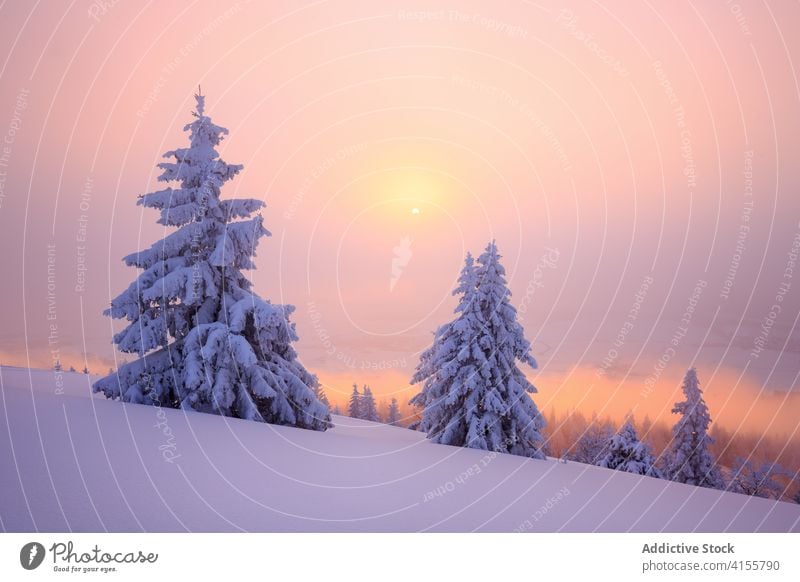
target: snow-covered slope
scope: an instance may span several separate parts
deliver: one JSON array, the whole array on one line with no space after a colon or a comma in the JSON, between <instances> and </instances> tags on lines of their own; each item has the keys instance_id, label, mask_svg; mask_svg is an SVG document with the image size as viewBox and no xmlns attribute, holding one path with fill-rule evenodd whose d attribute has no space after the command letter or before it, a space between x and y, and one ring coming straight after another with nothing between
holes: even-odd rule
<instances>
[{"instance_id":1,"label":"snow-covered slope","mask_svg":"<svg viewBox=\"0 0 800 582\"><path fill-rule=\"evenodd\" d=\"M800 506L687 486L574 463L532 460L434 444L409 430L334 416L336 427L325 433L316 432L90 398L88 377L65 373L63 389L57 392L52 372L3 367L0 412L0 514L4 531L186 531L703 531L800 531Z\"/></svg>"}]
</instances>

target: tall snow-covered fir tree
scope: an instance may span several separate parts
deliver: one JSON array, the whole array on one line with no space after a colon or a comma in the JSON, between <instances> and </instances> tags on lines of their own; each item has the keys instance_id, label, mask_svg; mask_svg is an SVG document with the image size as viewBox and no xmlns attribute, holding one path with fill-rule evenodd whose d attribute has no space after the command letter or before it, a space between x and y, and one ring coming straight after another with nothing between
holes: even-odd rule
<instances>
[{"instance_id":1,"label":"tall snow-covered fir tree","mask_svg":"<svg viewBox=\"0 0 800 582\"><path fill-rule=\"evenodd\" d=\"M473 301L477 281L473 256L468 252L458 280L458 284L451 294L459 297L459 302L455 309L456 319L439 327L435 332L432 345L421 353L419 362L411 379L411 384L422 383L422 390L410 399L410 404L419 408L422 412L422 418L413 425L416 429L427 433L428 438L436 441L447 426L446 409L446 399L451 383L440 381L446 371L451 376L459 371L457 357L462 345L469 345L478 334L479 322L472 309L478 306ZM446 438L464 443L466 439L466 431L461 423L456 423L460 433L452 436L448 434ZM462 383L464 378L475 375L474 364L464 362L464 371L461 375ZM445 365L450 362L454 362L445 370Z\"/></svg>"},{"instance_id":2,"label":"tall snow-covered fir tree","mask_svg":"<svg viewBox=\"0 0 800 582\"><path fill-rule=\"evenodd\" d=\"M395 426L399 425L400 417L400 413L397 398L392 398L387 412L386 423Z\"/></svg>"},{"instance_id":3,"label":"tall snow-covered fir tree","mask_svg":"<svg viewBox=\"0 0 800 582\"><path fill-rule=\"evenodd\" d=\"M530 352L530 343L525 339L523 329L516 319L516 310L511 304L504 271L496 245L492 241L474 265L470 254L466 259L454 295L460 295L456 319L438 329L432 346L423 353L411 382L423 384L421 391L410 402L423 409L419 429L427 433L428 438L438 443L502 452L543 459L544 438L540 433L545 420L529 395L537 391L517 366L517 360L536 368L536 363Z\"/></svg>"},{"instance_id":4,"label":"tall snow-covered fir tree","mask_svg":"<svg viewBox=\"0 0 800 582\"><path fill-rule=\"evenodd\" d=\"M656 460L647 444L638 439L632 420L628 419L620 430L610 440L606 456L597 464L602 467L659 478L665 477L655 465Z\"/></svg>"},{"instance_id":5,"label":"tall snow-covered fir tree","mask_svg":"<svg viewBox=\"0 0 800 582\"><path fill-rule=\"evenodd\" d=\"M140 276L113 301L105 314L130 323L112 339L122 352L137 354L139 359L121 366L117 372L96 382L93 390L122 401L193 410L323 431L331 425L328 409L318 398L319 380L302 366L292 345L298 338L290 318L294 306L273 304L254 293L242 270L253 269L256 247L262 236L269 235L258 212L265 204L255 199L221 199L221 187L244 168L221 160L216 149L228 130L214 124L204 111L204 96L197 94L195 119L184 128L189 134L189 146L166 152L159 180L177 185L140 196L137 204L160 211L159 224L177 229L149 248L126 256L125 263L143 270Z\"/></svg>"},{"instance_id":6,"label":"tall snow-covered fir tree","mask_svg":"<svg viewBox=\"0 0 800 582\"><path fill-rule=\"evenodd\" d=\"M711 420L707 406L702 395L696 370L692 368L686 372L682 387L685 400L675 404L671 412L682 415L672 429L673 437L666 458L666 474L673 481L717 489L724 489L725 485L709 447L714 442L708 431Z\"/></svg>"}]
</instances>

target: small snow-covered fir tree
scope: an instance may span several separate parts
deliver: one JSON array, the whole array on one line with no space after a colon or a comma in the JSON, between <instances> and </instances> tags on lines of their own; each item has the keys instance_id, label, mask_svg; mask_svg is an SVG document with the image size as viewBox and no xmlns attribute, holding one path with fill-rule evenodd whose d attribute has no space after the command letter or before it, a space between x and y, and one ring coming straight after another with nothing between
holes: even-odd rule
<instances>
[{"instance_id":1,"label":"small snow-covered fir tree","mask_svg":"<svg viewBox=\"0 0 800 582\"><path fill-rule=\"evenodd\" d=\"M59 372L63 370L62 365L59 359L57 359L54 364L53 366L53 370L57 372Z\"/></svg>"},{"instance_id":2,"label":"small snow-covered fir tree","mask_svg":"<svg viewBox=\"0 0 800 582\"><path fill-rule=\"evenodd\" d=\"M387 424L398 426L400 419L400 413L397 399L392 397L390 404L388 408L386 420Z\"/></svg>"},{"instance_id":3,"label":"small snow-covered fir tree","mask_svg":"<svg viewBox=\"0 0 800 582\"><path fill-rule=\"evenodd\" d=\"M149 248L126 256L125 263L143 270L140 276L113 301L105 314L130 323L112 339L120 351L139 355L139 359L123 365L117 372L94 383L94 390L122 401L180 408L323 431L330 426L328 409L318 398L318 379L301 365L292 344L298 339L290 317L294 306L272 304L256 295L243 271L253 269L256 248L260 238L270 233L263 227L261 215L252 216L264 206L256 199L221 199L221 187L240 172L243 166L229 164L221 160L216 149L228 130L214 124L204 111L204 96L197 94L195 120L184 127L189 134L189 146L166 152L158 180L178 185L140 196L139 205L160 211L159 224L177 229Z\"/></svg>"},{"instance_id":4,"label":"small snow-covered fir tree","mask_svg":"<svg viewBox=\"0 0 800 582\"><path fill-rule=\"evenodd\" d=\"M351 418L355 418L359 419L362 418L362 398L357 386L354 382L353 387L353 391L350 398L348 408L348 414Z\"/></svg>"},{"instance_id":5,"label":"small snow-covered fir tree","mask_svg":"<svg viewBox=\"0 0 800 582\"><path fill-rule=\"evenodd\" d=\"M776 478L788 478L792 476L778 463L770 462L763 462L758 465L749 459L737 457L734 462L731 474L731 479L727 489L734 492L765 498L779 499L785 488Z\"/></svg>"},{"instance_id":6,"label":"small snow-covered fir tree","mask_svg":"<svg viewBox=\"0 0 800 582\"><path fill-rule=\"evenodd\" d=\"M723 489L725 485L709 447L714 442L708 431L711 420L707 406L702 395L696 370L692 368L686 372L682 388L685 400L674 405L672 412L681 416L672 429L673 437L666 458L666 474L672 481L717 489Z\"/></svg>"},{"instance_id":7,"label":"small snow-covered fir tree","mask_svg":"<svg viewBox=\"0 0 800 582\"><path fill-rule=\"evenodd\" d=\"M607 426L598 422L594 418L568 452L567 458L574 461L592 465L596 465L605 458L609 450L610 441L613 436L613 431Z\"/></svg>"},{"instance_id":8,"label":"small snow-covered fir tree","mask_svg":"<svg viewBox=\"0 0 800 582\"><path fill-rule=\"evenodd\" d=\"M317 399L327 408L330 409L330 403L325 392L318 383L316 385L312 386L312 390Z\"/></svg>"},{"instance_id":9,"label":"small snow-covered fir tree","mask_svg":"<svg viewBox=\"0 0 800 582\"><path fill-rule=\"evenodd\" d=\"M90 374L89 368L85 366L82 371L83 374L88 375Z\"/></svg>"},{"instance_id":10,"label":"small snow-covered fir tree","mask_svg":"<svg viewBox=\"0 0 800 582\"><path fill-rule=\"evenodd\" d=\"M651 419L650 419L649 415L646 415L640 425L640 431L645 439L649 435L653 428L653 424Z\"/></svg>"},{"instance_id":11,"label":"small snow-covered fir tree","mask_svg":"<svg viewBox=\"0 0 800 582\"><path fill-rule=\"evenodd\" d=\"M380 422L380 416L379 416L374 396L369 386L365 385L363 390L363 394L361 398L361 418L365 420L376 422Z\"/></svg>"},{"instance_id":12,"label":"small snow-covered fir tree","mask_svg":"<svg viewBox=\"0 0 800 582\"><path fill-rule=\"evenodd\" d=\"M663 478L663 474L655 465L655 459L648 445L638 439L632 420L628 419L620 430L610 440L607 454L598 464L599 466L622 471L659 478Z\"/></svg>"},{"instance_id":13,"label":"small snow-covered fir tree","mask_svg":"<svg viewBox=\"0 0 800 582\"><path fill-rule=\"evenodd\" d=\"M516 319L516 309L511 305L505 275L495 243L491 242L475 264L468 254L454 293L461 296L456 311L457 319L437 329L432 346L423 353L411 382L423 384L422 390L410 402L424 409L419 429L427 433L428 438L438 443L502 452L543 459L544 439L540 432L544 425L544 419L529 395L537 391L517 366L517 360L536 368L536 363L530 352L530 343L525 339L523 329Z\"/></svg>"}]
</instances>

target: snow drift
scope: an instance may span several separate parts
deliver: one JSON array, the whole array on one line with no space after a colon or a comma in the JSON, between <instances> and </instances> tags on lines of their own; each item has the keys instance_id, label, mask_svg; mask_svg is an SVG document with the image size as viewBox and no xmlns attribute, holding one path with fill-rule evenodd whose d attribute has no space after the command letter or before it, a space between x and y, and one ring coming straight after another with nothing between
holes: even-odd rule
<instances>
[{"instance_id":1,"label":"snow drift","mask_svg":"<svg viewBox=\"0 0 800 582\"><path fill-rule=\"evenodd\" d=\"M674 532L697 531L775 532L800 531L800 505L716 491L575 463L531 459L430 443L419 432L343 417L333 417L335 427L324 433L178 410L107 401L91 395L90 376L66 373L58 386L53 372L3 367L0 371L2 398L0 402L0 522L5 531L552 531Z\"/></svg>"}]
</instances>

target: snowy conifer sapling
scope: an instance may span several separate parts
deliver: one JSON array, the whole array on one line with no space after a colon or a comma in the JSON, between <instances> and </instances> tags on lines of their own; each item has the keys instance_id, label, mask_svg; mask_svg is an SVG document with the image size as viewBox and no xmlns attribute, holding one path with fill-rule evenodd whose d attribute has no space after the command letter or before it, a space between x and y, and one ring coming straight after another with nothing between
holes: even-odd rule
<instances>
[{"instance_id":1,"label":"snowy conifer sapling","mask_svg":"<svg viewBox=\"0 0 800 582\"><path fill-rule=\"evenodd\" d=\"M353 389L349 402L348 409L348 414L351 418L355 418L359 419L362 418L362 402L361 395L359 392L358 387L354 382Z\"/></svg>"},{"instance_id":2,"label":"snowy conifer sapling","mask_svg":"<svg viewBox=\"0 0 800 582\"><path fill-rule=\"evenodd\" d=\"M397 398L392 398L389 406L387 414L386 423L395 426L399 425L400 417L400 413Z\"/></svg>"},{"instance_id":3,"label":"snowy conifer sapling","mask_svg":"<svg viewBox=\"0 0 800 582\"><path fill-rule=\"evenodd\" d=\"M380 422L380 418L374 396L369 386L365 385L363 390L363 394L361 398L361 418L365 420L376 422Z\"/></svg>"},{"instance_id":4,"label":"snowy conifer sapling","mask_svg":"<svg viewBox=\"0 0 800 582\"><path fill-rule=\"evenodd\" d=\"M256 199L221 199L220 188L242 170L242 166L225 163L215 150L228 130L214 124L204 111L204 96L197 94L195 120L184 127L189 134L189 146L166 152L159 180L178 184L140 197L138 204L160 211L159 224L176 229L149 248L126 256L125 263L143 270L140 276L114 300L105 314L130 323L112 339L121 351L139 355L139 359L121 366L117 372L95 383L94 390L111 398L131 402L187 409L323 431L331 425L327 407L318 400L318 379L301 365L292 344L298 337L289 318L294 306L273 304L257 296L242 271L254 268L253 258L260 238L269 234L263 226L261 215L252 216L264 206Z\"/></svg>"},{"instance_id":5,"label":"snowy conifer sapling","mask_svg":"<svg viewBox=\"0 0 800 582\"><path fill-rule=\"evenodd\" d=\"M751 460L736 456L731 471L731 479L726 490L758 497L780 499L786 492L786 487L781 481L791 479L794 475L775 462L764 461L758 464Z\"/></svg>"},{"instance_id":6,"label":"snowy conifer sapling","mask_svg":"<svg viewBox=\"0 0 800 582\"><path fill-rule=\"evenodd\" d=\"M422 390L410 402L423 409L419 429L427 433L428 438L438 443L502 452L543 459L543 438L540 432L545 422L530 396L537 391L517 366L517 360L536 368L536 363L530 352L530 343L525 339L523 329L516 319L516 309L510 304L510 295L496 245L492 241L475 264L468 254L453 295L460 295L456 319L438 329L432 346L424 351L411 382L423 384Z\"/></svg>"},{"instance_id":7,"label":"snowy conifer sapling","mask_svg":"<svg viewBox=\"0 0 800 582\"><path fill-rule=\"evenodd\" d=\"M595 465L604 459L608 452L608 448L613 436L613 431L607 426L602 424L594 417L579 438L569 450L567 456L569 459L586 464Z\"/></svg>"},{"instance_id":8,"label":"snowy conifer sapling","mask_svg":"<svg viewBox=\"0 0 800 582\"><path fill-rule=\"evenodd\" d=\"M598 464L599 466L622 471L659 478L664 478L661 472L655 465L655 459L648 445L638 439L632 420L628 419L621 429L611 439L606 456Z\"/></svg>"}]
</instances>

